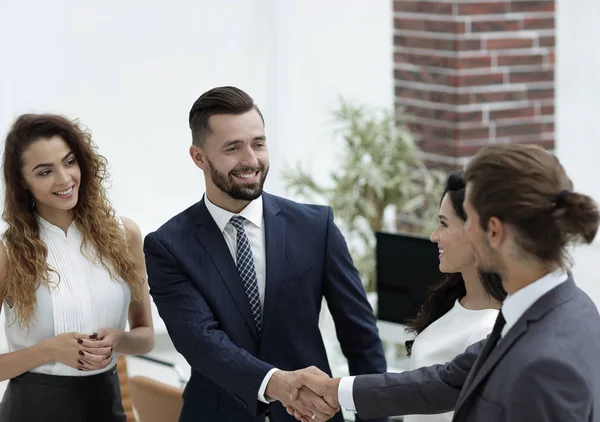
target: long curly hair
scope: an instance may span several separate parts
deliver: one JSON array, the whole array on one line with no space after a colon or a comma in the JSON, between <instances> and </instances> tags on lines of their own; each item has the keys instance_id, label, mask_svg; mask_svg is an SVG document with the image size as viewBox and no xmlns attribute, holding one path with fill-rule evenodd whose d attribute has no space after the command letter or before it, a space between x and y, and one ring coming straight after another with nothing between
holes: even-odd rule
<instances>
[{"instance_id":1,"label":"long curly hair","mask_svg":"<svg viewBox=\"0 0 600 422\"><path fill-rule=\"evenodd\" d=\"M99 154L89 131L81 127L78 120L70 120L60 115L44 114L24 114L17 118L6 138L3 162L5 201L2 217L8 226L3 237L7 253L7 263L4 280L0 286L0 295L15 311L16 319L21 327L29 327L36 303L36 290L41 285L51 286L50 272L58 274L47 262L48 247L40 238L40 232L32 197L26 186L22 173L24 151L37 141L59 136L66 142L76 157L81 173L78 202L71 211L75 223L83 235L81 251L103 266L115 280L120 276L129 285L133 300L141 300L143 279L137 272L133 256L128 247L127 239L107 196L105 186L108 177L105 158ZM89 256L90 251L96 256Z\"/></svg>"}]
</instances>

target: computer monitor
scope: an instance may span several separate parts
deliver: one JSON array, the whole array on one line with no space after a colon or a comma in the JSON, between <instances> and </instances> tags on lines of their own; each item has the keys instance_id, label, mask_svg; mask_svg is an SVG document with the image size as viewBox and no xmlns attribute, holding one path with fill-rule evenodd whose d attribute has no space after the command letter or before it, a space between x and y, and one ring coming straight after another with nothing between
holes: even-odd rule
<instances>
[{"instance_id":1,"label":"computer monitor","mask_svg":"<svg viewBox=\"0 0 600 422\"><path fill-rule=\"evenodd\" d=\"M380 320L404 324L409 319L415 316L424 302L426 291L429 286L442 280L443 275L439 270L438 246L424 236L401 233L389 233L377 232L376 237L376 288L378 295L378 316Z\"/></svg>"}]
</instances>

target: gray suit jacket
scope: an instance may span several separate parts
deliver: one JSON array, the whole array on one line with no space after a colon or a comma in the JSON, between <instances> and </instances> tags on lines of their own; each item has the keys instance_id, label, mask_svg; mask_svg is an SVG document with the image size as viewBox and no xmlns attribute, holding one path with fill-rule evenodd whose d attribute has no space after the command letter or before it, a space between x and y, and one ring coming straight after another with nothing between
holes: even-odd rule
<instances>
[{"instance_id":1,"label":"gray suit jacket","mask_svg":"<svg viewBox=\"0 0 600 422\"><path fill-rule=\"evenodd\" d=\"M574 284L570 276L568 281L556 287L534 303L500 341L475 375L469 373L485 344L486 339L473 345L451 362L406 372L359 376L355 378L353 396L358 414L364 418L411 414L432 414L455 410L454 422L494 422L498 421L515 422L600 422L600 316L596 307L589 297Z\"/></svg>"}]
</instances>

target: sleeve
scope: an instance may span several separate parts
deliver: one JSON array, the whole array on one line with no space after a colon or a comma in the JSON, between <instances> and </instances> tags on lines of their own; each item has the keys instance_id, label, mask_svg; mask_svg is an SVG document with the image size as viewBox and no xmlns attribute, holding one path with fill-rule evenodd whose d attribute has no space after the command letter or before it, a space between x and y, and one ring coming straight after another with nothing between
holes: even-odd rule
<instances>
[{"instance_id":1,"label":"sleeve","mask_svg":"<svg viewBox=\"0 0 600 422\"><path fill-rule=\"evenodd\" d=\"M357 376L354 382L353 394L355 406L359 416L366 419L385 416L415 414L431 414L442 413L453 410L466 379L485 343L485 339L469 347L465 352L457 356L449 363L425 367L400 373L390 373L375 375L367 375Z\"/></svg>"},{"instance_id":2,"label":"sleeve","mask_svg":"<svg viewBox=\"0 0 600 422\"><path fill-rule=\"evenodd\" d=\"M334 321L337 337L340 343L342 351L348 361L350 375L384 373L387 367L383 348L376 324L376 318L369 303L359 274L354 265L344 238L339 229L333 222L333 211L329 207L328 212L325 265L324 272L324 295Z\"/></svg>"},{"instance_id":3,"label":"sleeve","mask_svg":"<svg viewBox=\"0 0 600 422\"><path fill-rule=\"evenodd\" d=\"M338 401L341 407L349 411L353 412L357 411L356 410L353 397L353 387L355 376L351 376L347 377L342 377L339 384L338 389Z\"/></svg>"},{"instance_id":4,"label":"sleeve","mask_svg":"<svg viewBox=\"0 0 600 422\"><path fill-rule=\"evenodd\" d=\"M145 238L144 249L151 295L167 328L169 335L178 351L184 356L193 369L201 373L228 392L253 414L261 414L264 410L257 399L261 385L273 366L256 358L245 350L235 345L219 327L218 322L202 294L174 257L152 233Z\"/></svg>"}]
</instances>

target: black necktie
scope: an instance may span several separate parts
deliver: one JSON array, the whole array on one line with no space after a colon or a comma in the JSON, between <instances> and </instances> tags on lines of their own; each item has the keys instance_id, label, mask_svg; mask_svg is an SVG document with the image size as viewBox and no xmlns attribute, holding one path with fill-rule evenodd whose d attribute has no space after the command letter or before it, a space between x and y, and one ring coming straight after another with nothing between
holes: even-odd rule
<instances>
[{"instance_id":1,"label":"black necktie","mask_svg":"<svg viewBox=\"0 0 600 422\"><path fill-rule=\"evenodd\" d=\"M487 341L484 348L480 354L476 364L471 371L473 375L472 378L475 376L498 342L500 340L501 334L506 322L501 310L494 325L492 332Z\"/></svg>"}]
</instances>

